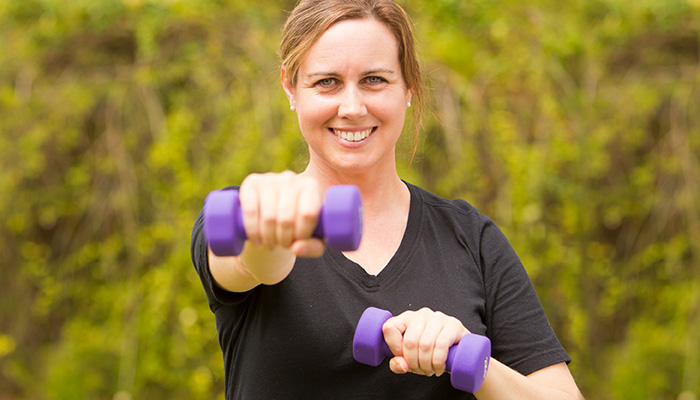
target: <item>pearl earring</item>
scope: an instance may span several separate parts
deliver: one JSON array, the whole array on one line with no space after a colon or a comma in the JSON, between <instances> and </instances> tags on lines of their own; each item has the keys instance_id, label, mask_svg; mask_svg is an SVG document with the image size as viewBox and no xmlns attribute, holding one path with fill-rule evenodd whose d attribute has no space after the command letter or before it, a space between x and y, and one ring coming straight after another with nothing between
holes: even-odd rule
<instances>
[{"instance_id":1,"label":"pearl earring","mask_svg":"<svg viewBox=\"0 0 700 400\"><path fill-rule=\"evenodd\" d=\"M411 103L410 100L407 104L408 107L411 107Z\"/></svg>"},{"instance_id":2,"label":"pearl earring","mask_svg":"<svg viewBox=\"0 0 700 400\"><path fill-rule=\"evenodd\" d=\"M291 105L290 108L290 109L293 113L296 109L294 105Z\"/></svg>"}]
</instances>

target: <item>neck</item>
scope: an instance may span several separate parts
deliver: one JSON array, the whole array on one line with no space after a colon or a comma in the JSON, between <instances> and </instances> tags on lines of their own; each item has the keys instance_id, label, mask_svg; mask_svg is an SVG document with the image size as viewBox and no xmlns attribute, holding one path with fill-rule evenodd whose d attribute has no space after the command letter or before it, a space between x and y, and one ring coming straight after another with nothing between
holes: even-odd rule
<instances>
[{"instance_id":1,"label":"neck","mask_svg":"<svg viewBox=\"0 0 700 400\"><path fill-rule=\"evenodd\" d=\"M407 187L401 180L393 164L393 168L352 173L344 173L326 168L319 168L312 161L302 174L317 179L324 189L334 185L352 184L358 187L362 195L364 212L366 216L370 216L383 213L409 203L411 198Z\"/></svg>"}]
</instances>

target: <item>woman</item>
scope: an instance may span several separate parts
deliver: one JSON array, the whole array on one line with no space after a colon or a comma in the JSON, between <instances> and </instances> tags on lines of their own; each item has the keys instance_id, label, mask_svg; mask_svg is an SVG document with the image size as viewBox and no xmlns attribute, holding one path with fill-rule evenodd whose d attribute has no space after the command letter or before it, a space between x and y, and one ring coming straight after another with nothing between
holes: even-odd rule
<instances>
[{"instance_id":1,"label":"woman","mask_svg":"<svg viewBox=\"0 0 700 400\"><path fill-rule=\"evenodd\" d=\"M396 170L395 147L404 125L405 113L413 101L419 115L423 94L409 18L392 0L301 0L286 23L280 53L282 59L281 82L310 150L309 166L299 175L290 172L249 175L240 185L240 199L248 241L239 257L218 257L208 250L203 236L201 214L194 227L192 257L215 316L225 364L227 399L320 398L475 398L452 388L444 368L448 348L469 332L486 335L492 340L492 358L486 379L475 396L479 399L575 399L581 396L566 364L570 361L552 331L521 263L497 227L464 201L447 201L401 180ZM327 187L339 184L354 184L361 190L364 207L363 241L356 251L340 253L325 250L323 241L311 237ZM354 362L351 349L355 324L366 306L385 308L397 315L382 326L385 339L395 356L385 365L375 368Z\"/></svg>"}]
</instances>

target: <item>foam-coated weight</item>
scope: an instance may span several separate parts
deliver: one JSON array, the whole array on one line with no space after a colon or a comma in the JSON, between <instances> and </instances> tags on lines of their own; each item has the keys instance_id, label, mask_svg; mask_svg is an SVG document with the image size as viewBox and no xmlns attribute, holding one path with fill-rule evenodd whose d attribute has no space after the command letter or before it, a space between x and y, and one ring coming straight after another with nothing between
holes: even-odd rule
<instances>
[{"instance_id":1,"label":"foam-coated weight","mask_svg":"<svg viewBox=\"0 0 700 400\"><path fill-rule=\"evenodd\" d=\"M331 187L327 190L323 206L319 215L319 220L313 236L327 241L329 249L339 251L349 251L356 250L360 244L363 225L362 220L362 206L361 195L357 187L350 185L340 185ZM207 197L204 204L204 228L206 241L216 256L232 256L240 254L247 239L244 227L238 192L234 190L220 190L211 192Z\"/></svg>"},{"instance_id":2,"label":"foam-coated weight","mask_svg":"<svg viewBox=\"0 0 700 400\"><path fill-rule=\"evenodd\" d=\"M451 374L451 383L454 388L471 393L478 391L484 381L488 368L491 350L491 344L489 339L483 336L474 334L466 334L459 343L450 347L446 364L446 371ZM363 313L357 325L353 341L353 356L357 362L377 367L385 358L394 356L384 340L382 326L393 315L388 311L373 307L369 307Z\"/></svg>"},{"instance_id":3,"label":"foam-coated weight","mask_svg":"<svg viewBox=\"0 0 700 400\"><path fill-rule=\"evenodd\" d=\"M362 212L363 212L361 195L356 186L350 185L340 185L330 187L326 193L317 228L317 232L319 228L323 231L315 233L314 237L325 238L328 246L331 250L342 251L356 250L360 244L363 227Z\"/></svg>"},{"instance_id":4,"label":"foam-coated weight","mask_svg":"<svg viewBox=\"0 0 700 400\"><path fill-rule=\"evenodd\" d=\"M204 225L205 237L213 253L219 256L231 256L239 254L243 250L244 243L247 238L243 224L238 191L234 190L218 190L210 193L207 197L204 204Z\"/></svg>"}]
</instances>

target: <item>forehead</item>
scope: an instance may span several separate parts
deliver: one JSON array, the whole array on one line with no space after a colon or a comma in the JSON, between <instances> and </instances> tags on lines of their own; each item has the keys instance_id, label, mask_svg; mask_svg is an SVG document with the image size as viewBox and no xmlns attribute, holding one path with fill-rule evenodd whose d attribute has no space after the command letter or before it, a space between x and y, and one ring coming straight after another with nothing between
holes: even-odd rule
<instances>
[{"instance_id":1,"label":"forehead","mask_svg":"<svg viewBox=\"0 0 700 400\"><path fill-rule=\"evenodd\" d=\"M398 43L393 33L385 24L374 19L354 19L339 22L333 25L327 30L323 34L311 48L301 66L301 70L324 68L334 70L356 66L365 68L370 67L398 68L399 63L398 56Z\"/></svg>"}]
</instances>

